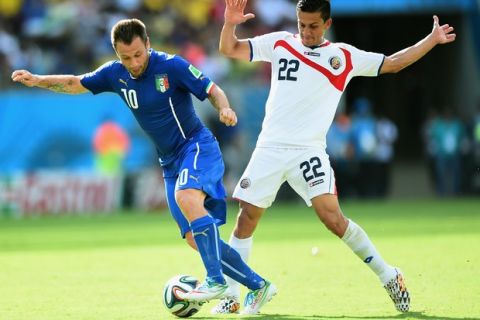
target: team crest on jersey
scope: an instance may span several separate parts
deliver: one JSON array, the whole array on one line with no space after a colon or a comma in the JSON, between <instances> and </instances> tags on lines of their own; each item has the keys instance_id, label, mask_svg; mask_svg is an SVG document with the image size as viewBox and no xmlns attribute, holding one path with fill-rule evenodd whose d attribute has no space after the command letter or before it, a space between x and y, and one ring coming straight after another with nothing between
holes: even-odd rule
<instances>
[{"instance_id":1,"label":"team crest on jersey","mask_svg":"<svg viewBox=\"0 0 480 320\"><path fill-rule=\"evenodd\" d=\"M166 92L169 88L169 84L168 75L166 74L156 74L155 77L155 82L156 90L162 92L162 93Z\"/></svg>"},{"instance_id":2,"label":"team crest on jersey","mask_svg":"<svg viewBox=\"0 0 480 320\"><path fill-rule=\"evenodd\" d=\"M202 74L202 72L192 65L190 63L188 70L189 68L189 70L195 78L199 79Z\"/></svg>"},{"instance_id":3,"label":"team crest on jersey","mask_svg":"<svg viewBox=\"0 0 480 320\"><path fill-rule=\"evenodd\" d=\"M342 65L342 63L341 59L337 56L332 56L334 57L329 58L329 63L334 70L338 70Z\"/></svg>"},{"instance_id":4,"label":"team crest on jersey","mask_svg":"<svg viewBox=\"0 0 480 320\"><path fill-rule=\"evenodd\" d=\"M240 183L240 186L242 189L246 189L250 187L251 183L251 182L249 178L246 178L242 179Z\"/></svg>"}]
</instances>

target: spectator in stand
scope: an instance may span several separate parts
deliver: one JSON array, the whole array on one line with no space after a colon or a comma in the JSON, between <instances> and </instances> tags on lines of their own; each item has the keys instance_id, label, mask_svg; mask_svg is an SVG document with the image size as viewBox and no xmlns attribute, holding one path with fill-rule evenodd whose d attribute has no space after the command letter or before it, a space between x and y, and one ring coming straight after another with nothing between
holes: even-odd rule
<instances>
[{"instance_id":1,"label":"spectator in stand","mask_svg":"<svg viewBox=\"0 0 480 320\"><path fill-rule=\"evenodd\" d=\"M372 107L370 101L366 98L359 98L354 101L353 106L352 129L352 137L355 159L358 163L358 167L356 179L356 184L359 196L369 198L375 196L375 182L372 178L375 174L375 152L377 145L376 120L372 114Z\"/></svg>"},{"instance_id":2,"label":"spectator in stand","mask_svg":"<svg viewBox=\"0 0 480 320\"><path fill-rule=\"evenodd\" d=\"M375 196L381 197L383 198L389 195L391 184L391 168L394 155L394 143L397 139L398 135L398 131L396 125L384 115L378 119L376 127L377 145L375 152L376 169L375 176Z\"/></svg>"},{"instance_id":3,"label":"spectator in stand","mask_svg":"<svg viewBox=\"0 0 480 320\"><path fill-rule=\"evenodd\" d=\"M274 29L279 27L281 23L285 20L293 20L292 16L290 13L295 10L295 5L292 1L284 0L263 0L254 2L254 7L259 16L266 25Z\"/></svg>"},{"instance_id":4,"label":"spectator in stand","mask_svg":"<svg viewBox=\"0 0 480 320\"><path fill-rule=\"evenodd\" d=\"M432 128L433 124L437 122L439 117L437 112L434 108L430 108L427 113L425 121L422 127L422 137L424 145L424 150L427 164L428 176L431 187L435 189L437 185L435 163L435 156L437 148L436 143L432 135Z\"/></svg>"},{"instance_id":5,"label":"spectator in stand","mask_svg":"<svg viewBox=\"0 0 480 320\"><path fill-rule=\"evenodd\" d=\"M472 188L475 193L480 193L480 98L478 102L475 115L474 115L472 151L473 155L474 170L472 178Z\"/></svg>"},{"instance_id":6,"label":"spectator in stand","mask_svg":"<svg viewBox=\"0 0 480 320\"><path fill-rule=\"evenodd\" d=\"M130 146L130 139L127 132L119 125L114 121L109 120L102 122L95 132L93 140L93 145L95 152L95 162L97 170L100 174L107 175L119 175L123 173L123 163Z\"/></svg>"},{"instance_id":7,"label":"spectator in stand","mask_svg":"<svg viewBox=\"0 0 480 320\"><path fill-rule=\"evenodd\" d=\"M11 17L17 15L20 11L22 4L22 0L10 0L8 1L1 1L0 4L0 16Z\"/></svg>"},{"instance_id":8,"label":"spectator in stand","mask_svg":"<svg viewBox=\"0 0 480 320\"><path fill-rule=\"evenodd\" d=\"M188 44L200 45L205 48L207 57L203 63L198 65L205 72L220 79L225 76L232 75L230 63L225 59L220 60L217 48L216 37L213 32L218 33L220 24L223 20L224 1L212 0L185 1L181 0L132 0L86 1L0 0L0 57L0 65L9 70L27 67L37 74L62 74L66 73L77 74L86 69L90 69L112 58L109 31L116 21L133 16L138 17L150 24L155 32L151 40L152 46L165 48L176 54L183 54L183 47ZM9 53L17 47L11 45L12 41L1 41L4 33L23 45L21 50ZM2 78L8 79L7 75L2 76L0 71L0 87L11 86L11 81L2 81ZM221 19L217 16L220 11Z\"/></svg>"},{"instance_id":9,"label":"spectator in stand","mask_svg":"<svg viewBox=\"0 0 480 320\"><path fill-rule=\"evenodd\" d=\"M339 197L350 197L356 195L357 192L355 188L354 178L356 174L356 164L354 160L354 154L352 142L351 121L348 115L340 111L335 117L334 121L327 134L327 153L329 154L332 166L334 169L336 181Z\"/></svg>"},{"instance_id":10,"label":"spectator in stand","mask_svg":"<svg viewBox=\"0 0 480 320\"><path fill-rule=\"evenodd\" d=\"M452 108L448 107L443 111L443 116L432 123L430 134L436 147L434 155L436 178L436 194L441 197L448 196L455 196L460 194L461 180L461 146L465 137L465 127L455 114Z\"/></svg>"}]
</instances>

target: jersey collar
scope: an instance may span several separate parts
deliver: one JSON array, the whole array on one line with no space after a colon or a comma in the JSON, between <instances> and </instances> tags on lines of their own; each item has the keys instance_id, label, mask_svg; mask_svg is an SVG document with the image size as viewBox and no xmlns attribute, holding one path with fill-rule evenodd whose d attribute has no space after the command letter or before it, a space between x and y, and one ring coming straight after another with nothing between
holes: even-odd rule
<instances>
[{"instance_id":1,"label":"jersey collar","mask_svg":"<svg viewBox=\"0 0 480 320\"><path fill-rule=\"evenodd\" d=\"M330 45L330 41L326 39L324 39L324 40L320 45L308 47L313 50L319 48L325 47L329 45Z\"/></svg>"},{"instance_id":2,"label":"jersey collar","mask_svg":"<svg viewBox=\"0 0 480 320\"><path fill-rule=\"evenodd\" d=\"M331 44L331 42L329 40L325 39L324 40L320 45L312 46L309 47L305 46L305 47L310 49L313 50L320 48L325 47ZM295 34L294 36L303 46L303 42L302 44L299 34Z\"/></svg>"}]
</instances>

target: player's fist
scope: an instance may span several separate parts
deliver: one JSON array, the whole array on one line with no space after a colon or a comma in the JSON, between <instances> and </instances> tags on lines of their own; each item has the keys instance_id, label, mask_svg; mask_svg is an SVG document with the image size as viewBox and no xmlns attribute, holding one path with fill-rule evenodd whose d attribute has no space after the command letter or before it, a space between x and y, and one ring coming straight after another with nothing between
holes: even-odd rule
<instances>
[{"instance_id":1,"label":"player's fist","mask_svg":"<svg viewBox=\"0 0 480 320\"><path fill-rule=\"evenodd\" d=\"M235 126L237 122L237 117L235 112L230 108L224 108L220 110L219 115L219 120L223 123L228 126Z\"/></svg>"},{"instance_id":2,"label":"player's fist","mask_svg":"<svg viewBox=\"0 0 480 320\"><path fill-rule=\"evenodd\" d=\"M40 81L39 76L33 74L26 70L17 70L13 72L11 77L14 82L19 82L29 87L32 87L37 85L39 81Z\"/></svg>"}]
</instances>

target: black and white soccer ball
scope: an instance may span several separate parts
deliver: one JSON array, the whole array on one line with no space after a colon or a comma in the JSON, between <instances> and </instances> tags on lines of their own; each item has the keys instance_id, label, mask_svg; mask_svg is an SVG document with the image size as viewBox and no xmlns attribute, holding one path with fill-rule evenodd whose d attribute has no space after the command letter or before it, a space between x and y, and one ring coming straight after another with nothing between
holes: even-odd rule
<instances>
[{"instance_id":1,"label":"black and white soccer ball","mask_svg":"<svg viewBox=\"0 0 480 320\"><path fill-rule=\"evenodd\" d=\"M187 275L178 275L173 277L166 282L163 292L163 300L164 304L169 312L178 317L185 318L189 317L195 314L200 310L203 303L187 301L183 300L178 293L186 293L194 289L200 283L197 279L191 276Z\"/></svg>"}]
</instances>

